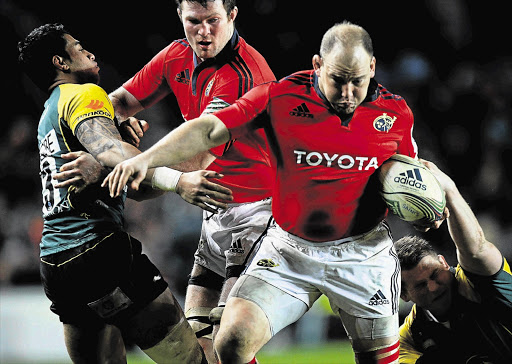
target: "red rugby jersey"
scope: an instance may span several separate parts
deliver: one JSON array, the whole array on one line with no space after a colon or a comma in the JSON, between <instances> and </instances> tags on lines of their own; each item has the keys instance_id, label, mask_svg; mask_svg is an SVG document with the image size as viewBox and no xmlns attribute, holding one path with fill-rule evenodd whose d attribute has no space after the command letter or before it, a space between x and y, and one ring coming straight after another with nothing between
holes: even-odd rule
<instances>
[{"instance_id":1,"label":"red rugby jersey","mask_svg":"<svg viewBox=\"0 0 512 364\"><path fill-rule=\"evenodd\" d=\"M229 105L255 86L270 81L275 81L275 77L263 56L241 38L235 29L232 39L215 59L208 59L200 63L186 39L177 40L161 51L133 77L123 85L146 109L171 93L175 94L181 113L186 121ZM208 168L223 174L224 178L218 182L233 191L234 202L253 202L269 197L271 193L270 164L265 134L262 130L257 130L209 151L217 158Z\"/></svg>"},{"instance_id":2,"label":"red rugby jersey","mask_svg":"<svg viewBox=\"0 0 512 364\"><path fill-rule=\"evenodd\" d=\"M314 70L296 73L281 80L256 87L230 107L215 113L230 130L233 138L237 138L255 127L265 128L269 143L274 176L272 208L275 220L285 230L300 237L313 241L329 241L368 231L384 218L387 210L375 187L371 187L370 181L375 181L375 172L380 165L393 154L398 153L416 157L417 153L416 145L412 136L413 114L402 97L392 94L372 79L367 98L349 118L340 117L331 107L319 89ZM266 114L268 118L260 118L260 114Z\"/></svg>"}]
</instances>

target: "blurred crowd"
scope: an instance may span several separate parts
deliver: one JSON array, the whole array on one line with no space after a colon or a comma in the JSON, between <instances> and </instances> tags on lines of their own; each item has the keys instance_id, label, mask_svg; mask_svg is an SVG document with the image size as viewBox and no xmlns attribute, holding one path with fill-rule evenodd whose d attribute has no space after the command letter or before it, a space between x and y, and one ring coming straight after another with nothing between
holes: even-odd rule
<instances>
[{"instance_id":1,"label":"blurred crowd","mask_svg":"<svg viewBox=\"0 0 512 364\"><path fill-rule=\"evenodd\" d=\"M238 28L242 35L266 57L278 78L298 70L309 68L311 56L315 52L322 33L336 21L347 19L366 27L374 39L377 61L376 79L390 90L406 99L415 116L414 136L418 144L420 157L433 161L453 177L480 220L488 239L496 244L506 256L512 259L512 247L507 243L512 236L510 205L512 201L512 172L509 167L512 156L512 53L497 39L497 55L489 54L489 48L479 49L482 25L473 19L479 15L463 1L423 1L416 19L408 19L402 28L396 29L398 16L389 16L395 23L385 22L386 16L372 16L368 23L358 7L353 13L335 14L311 24L299 17L311 16L310 12L294 12L284 19L276 0L239 1L240 17ZM36 134L38 119L44 100L42 93L30 91L35 87L21 74L16 74L10 84L3 84L7 93L10 86L17 99L2 108L9 109L5 116L0 146L0 286L38 284L38 246L42 229L40 184ZM186 204L175 194L168 194L157 199L139 203L128 201L126 211L126 227L131 234L143 242L145 251L161 270L178 296L183 296L200 232L201 212L199 208ZM104 86L108 93L138 70L152 55L171 41L183 37L172 3L168 0L166 9L174 30L162 35L157 32L140 37L137 42L146 52L128 69L117 68L114 58L100 59ZM49 13L38 14L39 8L31 8L6 0L0 6L3 33L11 36L7 45L8 65L15 69L15 46L32 28L52 19ZM172 99L153 110L144 112L142 117L150 121L151 127L141 149L151 145L174 126L168 119L177 120L176 113L171 111ZM455 255L445 227L425 235L448 257ZM410 35L397 45L392 37L405 37L394 33L415 21L431 25L426 35ZM404 222L393 221L395 239L413 231ZM251 24L266 17L270 19L263 26L269 32L275 23L277 30L266 38L258 36L262 25ZM71 29L80 39L87 35L88 29L72 23ZM117 62L123 63L130 50L125 53L116 48ZM87 43L93 53L100 40L91 37ZM304 27L318 26L314 37ZM402 47L390 54L382 50L398 46ZM429 36L442 41L423 44ZM382 36L383 30L392 35ZM488 52L484 58L480 52Z\"/></svg>"}]
</instances>

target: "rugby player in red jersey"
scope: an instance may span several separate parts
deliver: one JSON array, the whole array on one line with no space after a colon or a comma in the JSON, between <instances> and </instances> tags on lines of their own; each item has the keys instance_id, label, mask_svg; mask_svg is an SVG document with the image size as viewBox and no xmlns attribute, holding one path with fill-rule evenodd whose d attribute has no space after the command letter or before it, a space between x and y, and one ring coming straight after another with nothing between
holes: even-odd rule
<instances>
[{"instance_id":1,"label":"rugby player in red jersey","mask_svg":"<svg viewBox=\"0 0 512 364\"><path fill-rule=\"evenodd\" d=\"M210 311L218 305L222 307L232 286L242 271L250 253L264 231L271 217L271 171L265 136L263 130L257 130L203 153L192 161L173 167L182 171L205 170L202 179L191 180L192 175L182 175L175 190L185 200L205 209L201 237L186 295L185 312L195 330L210 362L215 362L212 347L212 326L209 320ZM161 51L135 75L110 95L118 120L129 120L121 124L127 138L137 145L147 126L145 122L130 118L137 113L152 106L164 97L171 94L175 96L181 113L186 121L228 106L256 85L276 80L265 59L239 35L235 27L235 21L238 11L235 0L176 0L178 16L183 24L186 39L176 40ZM232 191L233 199L227 208L212 216L204 186L210 179L215 178L214 171L224 175L218 183Z\"/></svg>"},{"instance_id":2,"label":"rugby player in red jersey","mask_svg":"<svg viewBox=\"0 0 512 364\"><path fill-rule=\"evenodd\" d=\"M398 363L398 307L400 291L400 268L388 227L384 220L387 208L371 186L373 174L383 162L396 152L416 158L417 150L412 134L413 115L403 98L390 92L374 80L376 66L371 38L362 27L346 22L333 26L323 37L319 55L313 57L313 70L298 72L277 82L261 85L248 92L232 106L189 122L173 131L144 153L118 165L104 181L113 196L117 195L133 175L131 186L135 188L145 178L147 167L163 166L178 162L207 149L244 135L259 127L265 129L269 143L273 170L272 209L275 222L271 224L253 260L231 291L215 343L215 349L222 363L248 363L263 345L278 331L299 319L323 293L328 297L333 308L339 315L350 338L358 363Z\"/></svg>"}]
</instances>

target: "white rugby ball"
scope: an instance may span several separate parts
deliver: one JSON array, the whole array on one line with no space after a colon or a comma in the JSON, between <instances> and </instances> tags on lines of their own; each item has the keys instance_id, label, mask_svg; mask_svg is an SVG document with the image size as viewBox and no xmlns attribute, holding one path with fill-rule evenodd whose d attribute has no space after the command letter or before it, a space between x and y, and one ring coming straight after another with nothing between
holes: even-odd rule
<instances>
[{"instance_id":1,"label":"white rugby ball","mask_svg":"<svg viewBox=\"0 0 512 364\"><path fill-rule=\"evenodd\" d=\"M446 205L445 194L442 188L437 180L430 170L420 162L410 157L403 155L395 154L383 163L379 169L380 193L390 210L401 219L410 222L414 222L420 224L429 224L441 219Z\"/></svg>"}]
</instances>

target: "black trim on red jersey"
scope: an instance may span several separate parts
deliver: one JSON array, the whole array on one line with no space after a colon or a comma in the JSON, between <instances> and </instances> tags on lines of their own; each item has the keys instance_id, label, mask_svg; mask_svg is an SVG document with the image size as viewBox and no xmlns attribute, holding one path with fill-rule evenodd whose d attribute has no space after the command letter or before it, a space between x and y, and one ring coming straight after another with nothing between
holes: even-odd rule
<instances>
[{"instance_id":1,"label":"black trim on red jersey","mask_svg":"<svg viewBox=\"0 0 512 364\"><path fill-rule=\"evenodd\" d=\"M378 89L377 90L378 94L385 99L394 99L398 101L403 99L403 97L399 95L394 94L390 92L385 88L381 85L378 85Z\"/></svg>"},{"instance_id":2,"label":"black trim on red jersey","mask_svg":"<svg viewBox=\"0 0 512 364\"><path fill-rule=\"evenodd\" d=\"M248 91L254 87L254 79L251 71L241 56L237 55L233 61L229 63L229 66L236 72L238 76L239 84L238 94L237 98L239 98Z\"/></svg>"},{"instance_id":3,"label":"black trim on red jersey","mask_svg":"<svg viewBox=\"0 0 512 364\"><path fill-rule=\"evenodd\" d=\"M231 39L226 45L219 53L216 57L207 59L201 62L199 60L197 56L194 51L193 57L195 66L192 77L192 91L193 95L197 95L197 79L201 71L206 68L216 65L220 68L222 66L226 64L232 60L238 53L236 49L238 45L240 37L236 29L235 28Z\"/></svg>"},{"instance_id":4,"label":"black trim on red jersey","mask_svg":"<svg viewBox=\"0 0 512 364\"><path fill-rule=\"evenodd\" d=\"M191 46L190 45L187 40L186 38L182 39L176 40L173 42L180 44L185 47Z\"/></svg>"},{"instance_id":5,"label":"black trim on red jersey","mask_svg":"<svg viewBox=\"0 0 512 364\"><path fill-rule=\"evenodd\" d=\"M305 72L301 72L293 74L288 76L283 79L284 80L290 81L296 83L296 84L310 87L312 86L312 82L311 78L310 71L303 71Z\"/></svg>"}]
</instances>

